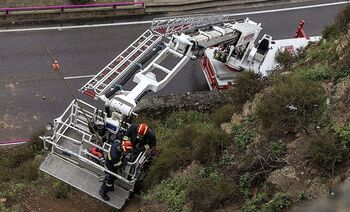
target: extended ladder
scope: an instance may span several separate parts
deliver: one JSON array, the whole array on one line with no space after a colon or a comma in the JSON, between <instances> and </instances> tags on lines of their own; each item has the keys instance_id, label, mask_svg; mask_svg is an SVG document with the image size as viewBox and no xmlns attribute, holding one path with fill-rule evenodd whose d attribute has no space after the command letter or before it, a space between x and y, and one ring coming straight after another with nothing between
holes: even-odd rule
<instances>
[{"instance_id":1,"label":"extended ladder","mask_svg":"<svg viewBox=\"0 0 350 212\"><path fill-rule=\"evenodd\" d=\"M83 86L79 91L87 95L96 99L101 95L108 91L116 82L128 73L142 57L146 55L148 51L152 50L152 49L163 37L157 33L152 32L151 30L147 30L120 54L114 59L96 75Z\"/></svg>"},{"instance_id":2,"label":"extended ladder","mask_svg":"<svg viewBox=\"0 0 350 212\"><path fill-rule=\"evenodd\" d=\"M234 21L233 17L227 14L222 14L220 15L200 15L178 16L167 18L159 18L153 19L151 27L151 31L152 30L159 33L163 35L168 35L177 32L184 32L190 30L194 28L198 28L210 25Z\"/></svg>"}]
</instances>

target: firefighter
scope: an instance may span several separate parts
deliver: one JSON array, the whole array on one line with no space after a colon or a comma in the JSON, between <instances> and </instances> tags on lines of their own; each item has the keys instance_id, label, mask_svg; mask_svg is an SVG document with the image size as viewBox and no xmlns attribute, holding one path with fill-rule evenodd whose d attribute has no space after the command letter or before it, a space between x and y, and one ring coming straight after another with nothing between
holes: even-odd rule
<instances>
[{"instance_id":1,"label":"firefighter","mask_svg":"<svg viewBox=\"0 0 350 212\"><path fill-rule=\"evenodd\" d=\"M134 147L134 151L135 155L139 154L139 153L152 148L156 146L156 138L155 134L152 129L150 129L146 123L142 123L138 125L136 124L131 124L122 140L130 140L132 143Z\"/></svg>"},{"instance_id":2,"label":"firefighter","mask_svg":"<svg viewBox=\"0 0 350 212\"><path fill-rule=\"evenodd\" d=\"M124 140L121 142L117 141L113 143L109 150L108 155L106 159L105 166L108 170L114 173L117 173L117 171L124 167L129 159L132 148L133 150L133 145L130 141L126 140ZM99 193L104 200L108 202L109 198L107 194L110 191L114 191L114 182L116 179L116 177L108 172L107 171L102 185L100 191L99 189Z\"/></svg>"}]
</instances>

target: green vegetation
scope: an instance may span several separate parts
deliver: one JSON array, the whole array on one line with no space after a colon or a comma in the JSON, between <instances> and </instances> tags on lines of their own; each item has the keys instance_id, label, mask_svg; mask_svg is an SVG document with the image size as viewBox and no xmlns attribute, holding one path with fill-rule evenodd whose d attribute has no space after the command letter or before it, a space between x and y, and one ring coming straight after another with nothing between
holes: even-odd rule
<instances>
[{"instance_id":1,"label":"green vegetation","mask_svg":"<svg viewBox=\"0 0 350 212\"><path fill-rule=\"evenodd\" d=\"M166 203L172 211L189 211L192 209L198 211L208 210L217 206L224 201L235 197L235 188L227 180L224 176L212 168L194 167L193 168L184 173L180 173L172 174L168 179L163 181L154 188L154 192L146 197L147 201L157 201Z\"/></svg>"},{"instance_id":2,"label":"green vegetation","mask_svg":"<svg viewBox=\"0 0 350 212\"><path fill-rule=\"evenodd\" d=\"M253 72L243 72L235 78L235 85L233 89L232 90L232 97L234 101L237 108L241 109L244 104L248 101L252 100L254 98L255 94L259 92L263 88L264 84L264 82L261 75Z\"/></svg>"},{"instance_id":3,"label":"green vegetation","mask_svg":"<svg viewBox=\"0 0 350 212\"><path fill-rule=\"evenodd\" d=\"M194 161L196 161L202 164L210 164L220 159L224 146L228 141L228 137L219 129L215 128L213 124L209 122L206 116L200 113L192 111L186 112L173 113L168 119L159 124L156 130L158 134L158 147L161 152L160 156L154 159L153 163L145 180L146 187L157 184L161 180L167 177L170 173L188 165Z\"/></svg>"},{"instance_id":4,"label":"green vegetation","mask_svg":"<svg viewBox=\"0 0 350 212\"><path fill-rule=\"evenodd\" d=\"M289 194L280 193L276 193L270 201L268 196L268 194L264 192L260 192L256 196L249 200L243 205L242 210L244 212L268 212L272 211L276 212L283 211L287 208L290 207L292 202Z\"/></svg>"},{"instance_id":5,"label":"green vegetation","mask_svg":"<svg viewBox=\"0 0 350 212\"><path fill-rule=\"evenodd\" d=\"M283 67L285 67L289 65L295 61L295 58L286 51L281 51L277 52L277 53L275 57L275 60Z\"/></svg>"},{"instance_id":6,"label":"green vegetation","mask_svg":"<svg viewBox=\"0 0 350 212\"><path fill-rule=\"evenodd\" d=\"M253 137L252 133L245 129L244 128L242 125L234 124L232 126L232 133L234 141L237 147L241 150L245 150L246 146L251 142Z\"/></svg>"},{"instance_id":7,"label":"green vegetation","mask_svg":"<svg viewBox=\"0 0 350 212\"><path fill-rule=\"evenodd\" d=\"M225 122L229 122L230 121L232 116L234 113L239 111L239 109L237 109L237 106L232 104L228 104L219 108L210 116L211 120L216 126L220 126L221 124Z\"/></svg>"},{"instance_id":8,"label":"green vegetation","mask_svg":"<svg viewBox=\"0 0 350 212\"><path fill-rule=\"evenodd\" d=\"M290 75L279 77L273 85L271 90L265 93L264 96L257 106L256 115L257 120L261 123L264 130L269 136L274 135L279 135L285 133L292 133L301 130L307 130L310 125L317 123L320 116L325 109L325 92L321 85L312 81L304 79L297 75L290 74Z\"/></svg>"},{"instance_id":9,"label":"green vegetation","mask_svg":"<svg viewBox=\"0 0 350 212\"><path fill-rule=\"evenodd\" d=\"M272 154L278 157L280 157L284 155L286 153L287 149L286 143L282 142L284 141L278 140L280 141L272 142L270 143L270 147L269 145Z\"/></svg>"}]
</instances>

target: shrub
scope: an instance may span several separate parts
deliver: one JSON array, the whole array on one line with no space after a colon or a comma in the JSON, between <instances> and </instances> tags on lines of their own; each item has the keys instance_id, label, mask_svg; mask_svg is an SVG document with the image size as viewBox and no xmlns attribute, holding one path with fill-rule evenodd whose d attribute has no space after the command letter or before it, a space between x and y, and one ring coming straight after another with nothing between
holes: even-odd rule
<instances>
[{"instance_id":1,"label":"shrub","mask_svg":"<svg viewBox=\"0 0 350 212\"><path fill-rule=\"evenodd\" d=\"M304 201L307 200L307 197L305 192L303 191L302 191L298 193L297 196L297 202L299 202L299 203Z\"/></svg>"},{"instance_id":2,"label":"shrub","mask_svg":"<svg viewBox=\"0 0 350 212\"><path fill-rule=\"evenodd\" d=\"M179 175L179 174L161 182L156 188L155 195L156 199L162 202L164 202L174 211L182 211L182 207L184 206L187 201L187 198L188 192L186 189L191 182L191 180L189 176L185 175Z\"/></svg>"},{"instance_id":3,"label":"shrub","mask_svg":"<svg viewBox=\"0 0 350 212\"><path fill-rule=\"evenodd\" d=\"M350 76L350 67L345 67L344 69L344 67L340 69L335 71L335 77L334 77L337 84L340 80L341 79L345 77Z\"/></svg>"},{"instance_id":4,"label":"shrub","mask_svg":"<svg viewBox=\"0 0 350 212\"><path fill-rule=\"evenodd\" d=\"M346 33L348 30L348 25L350 22L350 5L349 5L337 16L335 25L339 27L339 30L341 30L341 32Z\"/></svg>"},{"instance_id":5,"label":"shrub","mask_svg":"<svg viewBox=\"0 0 350 212\"><path fill-rule=\"evenodd\" d=\"M303 69L298 71L297 73L302 79L316 81L323 81L332 79L332 74L329 68L330 67L322 66L316 66L315 68L307 69Z\"/></svg>"},{"instance_id":6,"label":"shrub","mask_svg":"<svg viewBox=\"0 0 350 212\"><path fill-rule=\"evenodd\" d=\"M274 196L268 203L264 204L264 205L261 211L265 212L269 212L274 211L274 212L285 211L283 210L291 206L292 201L291 200L290 194L280 193L278 193L274 195Z\"/></svg>"},{"instance_id":7,"label":"shrub","mask_svg":"<svg viewBox=\"0 0 350 212\"><path fill-rule=\"evenodd\" d=\"M232 126L232 133L234 141L237 147L241 150L245 150L246 146L251 142L253 137L252 133L251 133L244 129L242 125L234 124Z\"/></svg>"},{"instance_id":8,"label":"shrub","mask_svg":"<svg viewBox=\"0 0 350 212\"><path fill-rule=\"evenodd\" d=\"M348 147L346 148L350 149L350 122L347 123L343 126L335 129L336 131L337 138L343 146Z\"/></svg>"},{"instance_id":9,"label":"shrub","mask_svg":"<svg viewBox=\"0 0 350 212\"><path fill-rule=\"evenodd\" d=\"M279 78L270 91L265 92L263 97L259 103L257 104L256 115L257 120L262 124L262 128L267 135L277 135L288 132L295 132L302 129L306 131L310 124L316 123L325 109L325 92L321 85L315 82L301 78L300 76L294 75L287 75Z\"/></svg>"},{"instance_id":10,"label":"shrub","mask_svg":"<svg viewBox=\"0 0 350 212\"><path fill-rule=\"evenodd\" d=\"M161 180L169 176L170 172L190 164L193 160L198 161L202 164L209 164L220 159L224 144L228 141L228 136L223 132L215 128L210 124L205 124L201 123L196 125L186 125L174 131L172 137L168 137L168 140L160 141L163 143L159 147L161 152L159 157L155 158L145 179L144 185L148 187L157 183Z\"/></svg>"},{"instance_id":11,"label":"shrub","mask_svg":"<svg viewBox=\"0 0 350 212\"><path fill-rule=\"evenodd\" d=\"M280 140L279 141L273 142L270 143L270 150L274 156L280 157L286 153L287 149L287 147L285 143Z\"/></svg>"},{"instance_id":12,"label":"shrub","mask_svg":"<svg viewBox=\"0 0 350 212\"><path fill-rule=\"evenodd\" d=\"M65 199L69 197L71 190L71 186L58 180L54 180L56 181L53 184L53 189L55 197L56 198L61 199Z\"/></svg>"},{"instance_id":13,"label":"shrub","mask_svg":"<svg viewBox=\"0 0 350 212\"><path fill-rule=\"evenodd\" d=\"M347 149L344 149L344 145L335 138L334 134L330 132L331 133L319 134L321 135L316 135L310 138L309 154L312 160L315 165L325 169L327 170L331 170L333 169L335 164L342 161L344 159L344 155L347 155L347 151L344 151Z\"/></svg>"},{"instance_id":14,"label":"shrub","mask_svg":"<svg viewBox=\"0 0 350 212\"><path fill-rule=\"evenodd\" d=\"M215 112L211 114L211 119L213 123L217 126L219 126L223 123L225 122L229 122L231 119L232 115L236 112L238 112L237 108L238 107L232 104L227 104L222 107L218 108Z\"/></svg>"},{"instance_id":15,"label":"shrub","mask_svg":"<svg viewBox=\"0 0 350 212\"><path fill-rule=\"evenodd\" d=\"M291 63L295 61L295 58L286 51L278 51L275 56L275 60L283 67L290 65Z\"/></svg>"},{"instance_id":16,"label":"shrub","mask_svg":"<svg viewBox=\"0 0 350 212\"><path fill-rule=\"evenodd\" d=\"M245 198L248 198L250 196L251 192L251 183L252 177L250 173L248 172L246 173L245 174L240 176L238 183L239 191L243 194Z\"/></svg>"},{"instance_id":17,"label":"shrub","mask_svg":"<svg viewBox=\"0 0 350 212\"><path fill-rule=\"evenodd\" d=\"M246 201L242 207L242 212L255 212L260 211L264 203L268 201L268 194L264 192L260 192L262 193L259 193L254 197L251 199Z\"/></svg>"},{"instance_id":18,"label":"shrub","mask_svg":"<svg viewBox=\"0 0 350 212\"><path fill-rule=\"evenodd\" d=\"M313 64L319 63L324 64L329 64L338 59L336 50L337 44L331 41L321 40L315 47L307 49L307 58L306 60L313 62Z\"/></svg>"},{"instance_id":19,"label":"shrub","mask_svg":"<svg viewBox=\"0 0 350 212\"><path fill-rule=\"evenodd\" d=\"M195 211L208 211L209 209L213 209L217 207L221 203L226 200L233 199L231 198L237 197L236 190L234 186L221 174L216 171L213 171L207 175L203 176L199 176L197 174L193 182L189 186L189 199L191 202Z\"/></svg>"},{"instance_id":20,"label":"shrub","mask_svg":"<svg viewBox=\"0 0 350 212\"><path fill-rule=\"evenodd\" d=\"M197 167L192 167L185 171L174 174L159 184L145 197L150 201L156 200L167 204L171 211L183 211L187 209L195 211L205 211L216 208L219 204L236 196L235 187L221 174L213 168Z\"/></svg>"},{"instance_id":21,"label":"shrub","mask_svg":"<svg viewBox=\"0 0 350 212\"><path fill-rule=\"evenodd\" d=\"M341 31L337 25L333 24L334 25L327 26L323 29L321 35L322 33L322 38L328 40L333 40L337 39L341 35Z\"/></svg>"},{"instance_id":22,"label":"shrub","mask_svg":"<svg viewBox=\"0 0 350 212\"><path fill-rule=\"evenodd\" d=\"M234 164L235 156L231 154L227 151L225 150L223 153L221 158L220 159L219 164L222 166L226 166Z\"/></svg>"},{"instance_id":23,"label":"shrub","mask_svg":"<svg viewBox=\"0 0 350 212\"><path fill-rule=\"evenodd\" d=\"M257 93L264 87L261 74L256 73L249 71L242 72L242 73L236 77L235 82L234 88L232 90L232 97L235 103L239 109L248 101L253 99L256 93Z\"/></svg>"}]
</instances>

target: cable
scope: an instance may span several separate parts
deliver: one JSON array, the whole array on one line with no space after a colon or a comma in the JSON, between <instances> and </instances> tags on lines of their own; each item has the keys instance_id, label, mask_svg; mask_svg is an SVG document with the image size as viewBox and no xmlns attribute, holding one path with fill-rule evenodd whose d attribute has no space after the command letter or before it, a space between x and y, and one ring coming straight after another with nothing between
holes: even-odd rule
<instances>
[{"instance_id":1,"label":"cable","mask_svg":"<svg viewBox=\"0 0 350 212\"><path fill-rule=\"evenodd\" d=\"M64 82L67 88L77 105L77 106L82 112L84 116L87 121L89 129L92 129L94 134L96 135L99 142L100 143L102 144L101 139L97 132L96 131L93 126L91 126L87 115L83 109L84 108L80 107L79 102L76 97L67 81L64 77L60 70L59 71L59 66L56 70L59 74L61 78ZM44 48L45 48L46 52L52 61L53 64L55 64L58 62L54 58L45 44L43 44Z\"/></svg>"}]
</instances>

